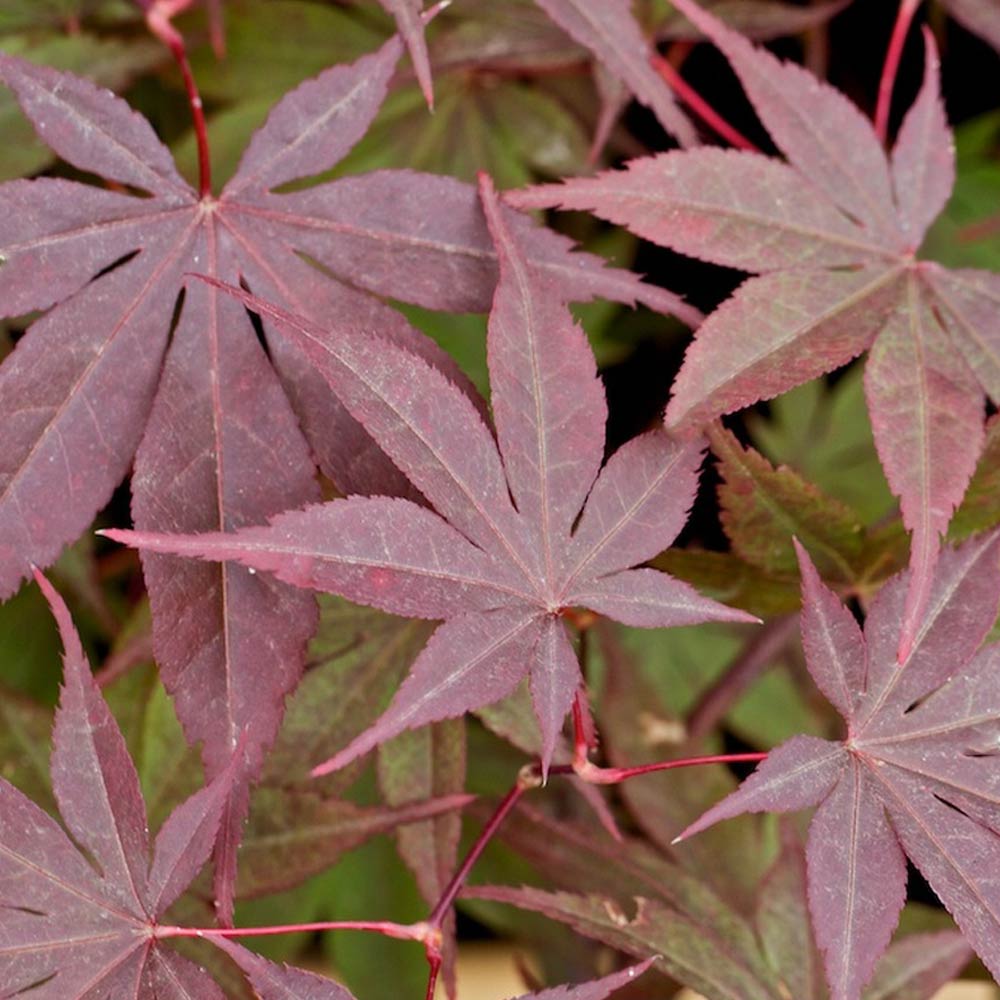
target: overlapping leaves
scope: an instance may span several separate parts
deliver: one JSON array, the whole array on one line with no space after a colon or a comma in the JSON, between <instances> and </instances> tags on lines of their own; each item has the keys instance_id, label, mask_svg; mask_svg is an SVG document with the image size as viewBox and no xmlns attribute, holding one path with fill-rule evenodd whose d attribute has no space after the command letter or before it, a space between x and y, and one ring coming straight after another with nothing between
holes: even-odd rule
<instances>
[{"instance_id":1,"label":"overlapping leaves","mask_svg":"<svg viewBox=\"0 0 1000 1000\"><path fill-rule=\"evenodd\" d=\"M185 933L161 920L209 857L236 770L233 765L175 809L166 820L150 853L146 813L137 774L121 733L97 687L64 603L42 576L38 576L58 622L65 649L65 678L53 734L52 779L60 813L75 842L49 816L6 781L0 778L0 906L4 915L0 931L0 988L5 996L23 996L38 1000L97 995L130 998L222 1000L225 994L204 970L164 945L165 938ZM316 974L270 962L208 929L200 933L228 954L244 972L260 1000L354 1000L346 989ZM594 982L532 994L540 1000L601 1000L646 970L648 961Z\"/></svg>"},{"instance_id":2,"label":"overlapping leaves","mask_svg":"<svg viewBox=\"0 0 1000 1000\"><path fill-rule=\"evenodd\" d=\"M895 651L908 581L905 573L888 582L873 604L862 632L852 615L821 582L807 555L801 550L804 607L802 627L808 667L816 683L847 722L847 737L841 744L798 735L775 750L745 783L683 832L685 838L727 817L755 811L789 811L820 804L811 825L808 851L810 908L834 1000L857 1000L889 940L906 895L906 856L920 869L994 976L1000 973L1000 895L997 878L1000 867L997 752L1000 721L996 682L999 646L978 647L996 619L1000 596L1000 536L993 532L942 554L910 660L900 668Z\"/></svg>"},{"instance_id":3,"label":"overlapping leaves","mask_svg":"<svg viewBox=\"0 0 1000 1000\"><path fill-rule=\"evenodd\" d=\"M624 171L516 194L517 205L587 209L680 252L755 273L700 329L677 380L665 420L671 428L696 428L705 420L770 397L833 368L870 348L865 388L879 454L892 490L900 497L904 522L912 534L912 586L899 653L905 658L925 602L941 535L971 476L983 438L983 394L1000 400L1000 353L994 320L1000 287L993 273L971 270L951 271L914 258L926 231L949 197L954 178L952 142L939 94L937 55L928 33L924 85L904 121L891 157L885 155L872 127L844 97L797 66L780 62L686 0L676 3L722 49L787 163L749 152L703 150L680 152L632 162Z\"/></svg>"},{"instance_id":4,"label":"overlapping leaves","mask_svg":"<svg viewBox=\"0 0 1000 1000\"><path fill-rule=\"evenodd\" d=\"M0 412L5 430L0 458L0 595L10 596L31 562L45 565L86 526L134 461L133 510L136 523L147 530L229 530L318 498L314 461L346 492L404 493L410 487L292 347L279 339L267 357L242 307L203 284L179 298L183 273L194 269L251 288L311 317L337 315L353 327L376 328L464 383L446 355L368 291L434 308L460 311L486 308L496 279L496 259L472 188L444 178L388 170L282 195L271 190L337 162L363 134L383 99L402 46L396 39L351 66L335 67L286 96L252 139L239 169L218 198L199 196L183 181L147 122L112 95L77 78L2 55L0 73L43 140L69 164L111 182L112 190L52 178L12 182L0 188L0 311L9 316L56 305L30 329L0 370ZM229 912L235 853L251 780L279 723L282 700L299 678L303 647L316 622L312 599L269 579L233 576L231 570L149 556L143 564L153 609L157 660L191 742L202 741L209 777L221 771L246 723L254 722L243 776L227 810L218 858L220 907ZM568 298L638 298L669 309L675 298L571 249L568 241L514 219L532 260ZM337 277L326 276L300 256L309 254Z\"/></svg>"},{"instance_id":5,"label":"overlapping leaves","mask_svg":"<svg viewBox=\"0 0 1000 1000\"><path fill-rule=\"evenodd\" d=\"M400 731L459 714L505 697L527 674L542 736L542 761L547 763L581 680L576 657L562 617L578 605L636 626L663 627L712 620L747 620L747 616L702 597L686 585L651 569L631 569L666 548L680 530L696 486L702 446L674 444L660 428L625 444L601 469L607 408L589 344L567 311L558 285L530 268L522 239L503 214L491 183L484 177L480 190L499 259L501 277L490 318L488 347L497 442L472 402L439 372L387 341L331 335L260 301L242 297L275 322L305 351L348 409L434 506L436 513L402 499L352 497L273 518L270 525L233 533L183 537L140 532L109 532L110 536L148 549L242 563L296 585L330 591L402 615L447 620L430 640L386 714L317 772L338 767Z\"/></svg>"}]
</instances>

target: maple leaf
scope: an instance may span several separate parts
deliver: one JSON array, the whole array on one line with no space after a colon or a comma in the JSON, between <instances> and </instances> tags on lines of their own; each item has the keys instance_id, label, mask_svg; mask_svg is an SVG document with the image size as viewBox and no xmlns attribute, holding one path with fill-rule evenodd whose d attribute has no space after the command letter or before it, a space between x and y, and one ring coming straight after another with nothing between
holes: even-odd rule
<instances>
[{"instance_id":1,"label":"maple leaf","mask_svg":"<svg viewBox=\"0 0 1000 1000\"><path fill-rule=\"evenodd\" d=\"M40 573L37 579L51 605L64 645L64 682L54 726L51 768L54 792L62 818L76 845L51 817L6 781L0 778L0 991L5 997L26 993L37 1000L103 995L125 998L194 996L222 1000L222 991L196 966L174 952L162 949L154 932L158 921L209 858L236 769L232 765L175 809L158 833L151 860L148 827L138 777L121 733L95 683L64 603Z\"/></svg>"},{"instance_id":2,"label":"maple leaf","mask_svg":"<svg viewBox=\"0 0 1000 1000\"><path fill-rule=\"evenodd\" d=\"M925 32L926 66L922 88L903 123L891 156L887 158L872 126L845 97L804 70L754 46L688 0L675 3L726 54L760 118L788 163L751 152L709 149L675 152L631 162L625 170L510 195L518 206L586 209L685 255L755 273L700 328L684 359L665 418L670 429L697 428L702 422L779 393L841 365L870 348L865 387L879 457L911 535L912 588L900 640L900 660L905 660L926 601L940 540L972 474L983 439L983 394L1000 403L1000 349L994 320L1000 295L1000 276L984 271L950 270L915 257L927 229L947 201L954 182L954 150L939 92L939 64L932 36Z\"/></svg>"},{"instance_id":3,"label":"maple leaf","mask_svg":"<svg viewBox=\"0 0 1000 1000\"><path fill-rule=\"evenodd\" d=\"M685 830L679 841L723 819L747 812L795 810L819 804L811 826L808 849L809 904L834 1000L857 1000L889 940L907 893L905 855L918 867L994 976L1000 976L1000 840L1000 770L996 767L1000 718L996 679L1000 656L999 645L979 646L996 619L1000 596L1000 533L994 532L941 555L909 663L900 669L894 656L910 571L893 578L876 596L863 630L820 579L804 549L799 549L803 588L802 634L808 668L820 689L847 721L847 737L841 744L799 735L777 748L738 789Z\"/></svg>"},{"instance_id":4,"label":"maple leaf","mask_svg":"<svg viewBox=\"0 0 1000 1000\"><path fill-rule=\"evenodd\" d=\"M69 164L150 196L139 197L59 179L16 181L0 187L0 313L12 315L56 305L30 329L0 369L0 414L5 430L0 458L0 598L11 595L31 562L44 565L89 523L133 463L133 515L138 526L159 531L230 530L319 498L313 459L346 492L405 493L409 484L339 404L299 352L279 337L267 357L242 306L208 286L197 285L179 302L183 274L192 269L248 286L310 316L336 315L389 336L467 385L449 356L366 290L436 309L485 310L496 281L496 258L471 185L406 171L384 171L280 195L270 190L332 165L362 136L385 95L402 47L396 38L356 63L332 68L283 97L249 144L239 169L218 198L199 196L182 179L148 123L115 96L83 80L0 54L0 74L45 142ZM284 699L300 677L303 648L316 623L313 599L281 584L214 567L151 556L144 560L158 662L190 742L201 741L209 778L228 762L238 734L252 721L245 770L222 825L216 866L220 911L230 913L236 847L247 804L247 790L277 729ZM515 217L535 267L549 272L570 299L599 294L663 305L675 298L585 254L571 254L569 241ZM306 253L333 273L331 278L299 257Z\"/></svg>"},{"instance_id":5,"label":"maple leaf","mask_svg":"<svg viewBox=\"0 0 1000 1000\"><path fill-rule=\"evenodd\" d=\"M695 492L702 443L675 444L661 427L630 441L602 467L607 406L587 337L566 310L558 285L528 265L523 239L501 211L491 181L483 177L480 191L500 262L500 278L488 327L488 353L497 441L468 397L437 370L389 341L330 334L244 293L232 292L279 325L309 356L348 409L436 509L432 511L401 498L350 498L279 515L266 526L194 537L110 530L107 536L145 549L242 563L299 586L325 590L401 615L445 620L426 645L384 716L314 773L331 771L400 732L472 710L508 695L528 674L546 767L580 681L579 666L561 615L578 605L632 625L657 628L712 620L749 621L751 617L718 604L661 572L631 568L655 556L678 535Z\"/></svg>"}]
</instances>

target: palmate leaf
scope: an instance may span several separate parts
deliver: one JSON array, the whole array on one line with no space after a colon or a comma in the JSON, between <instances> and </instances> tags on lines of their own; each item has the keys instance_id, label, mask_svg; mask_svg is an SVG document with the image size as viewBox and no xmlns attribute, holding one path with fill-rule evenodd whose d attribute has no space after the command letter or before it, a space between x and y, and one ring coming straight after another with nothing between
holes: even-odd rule
<instances>
[{"instance_id":1,"label":"palmate leaf","mask_svg":"<svg viewBox=\"0 0 1000 1000\"><path fill-rule=\"evenodd\" d=\"M162 827L151 856L145 812L137 775L120 732L95 683L64 604L47 582L38 576L58 622L65 650L64 683L53 736L52 779L60 813L75 842L40 808L0 778L0 892L0 992L39 1000L98 995L121 997L185 997L181 985L166 986L173 979L207 1000L221 1000L222 993L198 968L172 951L162 949L154 934L155 923L180 894L209 857L236 768L229 765L212 782L177 807Z\"/></svg>"},{"instance_id":2,"label":"palmate leaf","mask_svg":"<svg viewBox=\"0 0 1000 1000\"><path fill-rule=\"evenodd\" d=\"M12 594L31 562L45 565L86 526L134 461L133 515L140 528L165 531L231 530L318 498L313 459L346 492L406 492L409 484L339 404L298 350L278 338L267 357L243 308L207 285L192 287L184 298L171 340L171 319L186 271L195 270L248 286L311 317L337 315L350 325L379 330L465 384L448 356L367 291L437 309L485 310L496 281L496 257L472 187L444 178L390 170L280 195L270 190L333 164L361 137L382 101L402 48L395 38L351 66L334 67L286 96L250 142L238 171L218 198L200 197L182 180L148 124L119 99L83 80L0 54L0 74L43 139L64 161L150 196L140 197L57 179L12 182L0 188L0 311L10 316L56 304L24 337L0 369L0 598ZM270 579L151 555L144 560L158 662L190 742L201 741L208 777L220 772L244 726L253 721L245 767L222 825L217 868L220 912L229 914L235 854L251 781L278 727L283 699L301 675L302 650L316 620L312 599ZM532 260L572 299L602 294L664 305L674 297L569 249L569 242L511 215ZM336 277L327 277L297 256L310 255Z\"/></svg>"},{"instance_id":3,"label":"palmate leaf","mask_svg":"<svg viewBox=\"0 0 1000 1000\"><path fill-rule=\"evenodd\" d=\"M121 1000L222 1000L225 994L206 972L165 945L164 917L209 859L239 767L236 758L208 785L192 794L168 815L152 845L138 775L123 736L94 679L65 604L40 573L37 577L57 621L64 648L64 682L53 728L52 785L59 812L70 836L42 809L2 778L0 785L0 995L42 1000L106 996ZM272 827L283 825L277 848L256 828L247 843L251 854L271 854L266 864L252 857L246 869L250 892L274 891L303 876L302 869L327 867L337 850L346 850L372 834L455 807L456 801L419 802L390 809L361 809L348 804L292 795L276 803L262 788L258 805L266 805ZM328 983L299 970L275 971L273 983L258 979L258 959L206 931L200 933L237 959L262 998L308 995L278 992L280 983ZM324 829L315 832L302 822L302 812ZM349 992L310 994L351 1000ZM282 861L284 883L272 871Z\"/></svg>"},{"instance_id":4,"label":"palmate leaf","mask_svg":"<svg viewBox=\"0 0 1000 1000\"><path fill-rule=\"evenodd\" d=\"M434 512L403 499L353 497L274 517L269 526L200 536L114 531L108 536L149 550L238 562L302 587L326 590L393 613L446 621L431 638L384 716L313 773L332 771L404 730L461 714L509 695L528 675L546 768L580 681L579 665L561 616L575 605L645 628L718 620L745 621L750 617L704 598L690 587L652 569L630 569L666 548L681 528L696 487L702 445L673 443L661 428L631 440L601 468L607 408L585 332L572 321L557 283L529 268L522 236L506 220L490 181L481 179L483 203L499 256L501 276L489 322L488 348L497 441L470 400L438 371L390 342L328 333L234 289L305 351L348 409L435 508Z\"/></svg>"},{"instance_id":5,"label":"palmate leaf","mask_svg":"<svg viewBox=\"0 0 1000 1000\"><path fill-rule=\"evenodd\" d=\"M722 819L754 811L788 811L819 804L811 826L808 853L810 908L834 1000L857 1000L893 930L905 898L906 856L919 868L994 976L1000 975L1000 841L1000 770L997 766L1000 707L997 703L998 645L978 647L996 619L1000 596L1000 535L993 533L943 553L934 576L930 600L907 666L899 668L894 655L908 582L906 572L888 583L875 600L862 632L852 615L822 583L804 550L800 550L804 603L802 629L808 667L816 683L847 721L847 739L838 744L799 735L778 748L737 791L710 810L681 835L686 838Z\"/></svg>"},{"instance_id":6,"label":"palmate leaf","mask_svg":"<svg viewBox=\"0 0 1000 1000\"><path fill-rule=\"evenodd\" d=\"M841 365L870 348L865 389L878 452L893 492L900 497L904 524L912 532L911 564L914 568L899 652L905 660L926 601L941 537L973 471L983 437L983 394L1000 402L1000 347L995 319L1000 277L987 271L951 271L914 258L928 227L948 199L954 180L953 144L939 93L939 67L932 37L926 34L926 69L922 89L905 119L890 158L886 156L872 126L846 98L802 69L759 49L688 0L675 3L728 57L757 113L788 163L753 153L710 149L676 152L631 162L623 171L514 194L510 200L519 206L586 209L679 252L755 274L703 324L687 353L665 419L670 429L694 430L705 421L779 393Z\"/></svg>"}]
</instances>

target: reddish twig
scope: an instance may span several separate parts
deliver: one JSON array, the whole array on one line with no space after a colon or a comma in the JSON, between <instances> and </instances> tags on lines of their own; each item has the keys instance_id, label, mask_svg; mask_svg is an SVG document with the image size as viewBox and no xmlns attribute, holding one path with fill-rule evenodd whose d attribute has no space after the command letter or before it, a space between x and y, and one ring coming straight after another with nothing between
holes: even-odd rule
<instances>
[{"instance_id":1,"label":"reddish twig","mask_svg":"<svg viewBox=\"0 0 1000 1000\"><path fill-rule=\"evenodd\" d=\"M289 933L340 930L371 931L396 939L422 941L426 932L425 925L421 923L406 925L383 921L335 921L243 928L190 928L171 926L159 926L154 929L154 938L180 937L223 938L266 936Z\"/></svg>"},{"instance_id":2,"label":"reddish twig","mask_svg":"<svg viewBox=\"0 0 1000 1000\"><path fill-rule=\"evenodd\" d=\"M655 54L652 58L652 65L677 96L707 125L736 148L754 152L761 152L757 146L723 118L686 82L669 61Z\"/></svg>"},{"instance_id":3,"label":"reddish twig","mask_svg":"<svg viewBox=\"0 0 1000 1000\"><path fill-rule=\"evenodd\" d=\"M571 769L583 780L589 783L607 785L620 783L631 778L656 772L707 764L719 764L754 762L760 762L769 755L765 752L753 752L736 754L699 756L665 761L625 768L602 768L587 761L579 768L575 763ZM550 774L556 773L557 768L550 768Z\"/></svg>"},{"instance_id":4,"label":"reddish twig","mask_svg":"<svg viewBox=\"0 0 1000 1000\"><path fill-rule=\"evenodd\" d=\"M192 0L156 0L146 10L146 19L149 30L169 48L181 71L191 110L199 157L199 192L202 198L211 196L211 169L207 130L202 101L191 70L183 37L171 23L171 19L189 6Z\"/></svg>"},{"instance_id":5,"label":"reddish twig","mask_svg":"<svg viewBox=\"0 0 1000 1000\"><path fill-rule=\"evenodd\" d=\"M910 26L920 0L901 0L897 17L890 40L879 85L877 105L874 120L874 128L880 140L884 143L887 137L888 123L894 86L902 53Z\"/></svg>"}]
</instances>

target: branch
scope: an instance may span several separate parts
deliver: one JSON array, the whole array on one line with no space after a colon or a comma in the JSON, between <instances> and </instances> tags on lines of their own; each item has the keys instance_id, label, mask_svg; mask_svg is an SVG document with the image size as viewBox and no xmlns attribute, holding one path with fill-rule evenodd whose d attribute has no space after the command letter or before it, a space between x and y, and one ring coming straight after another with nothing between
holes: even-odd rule
<instances>
[{"instance_id":1,"label":"branch","mask_svg":"<svg viewBox=\"0 0 1000 1000\"><path fill-rule=\"evenodd\" d=\"M879 86L877 106L874 121L874 128L880 140L884 143L887 137L888 123L894 86L906 38L914 15L920 0L901 0L897 17L890 40Z\"/></svg>"}]
</instances>

